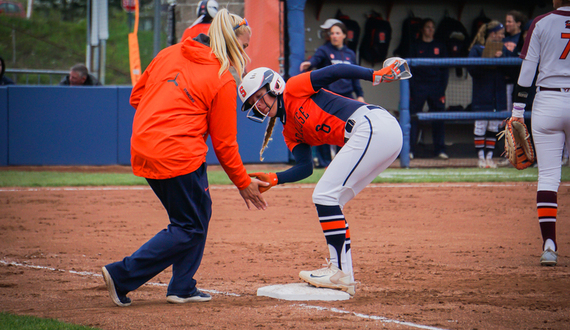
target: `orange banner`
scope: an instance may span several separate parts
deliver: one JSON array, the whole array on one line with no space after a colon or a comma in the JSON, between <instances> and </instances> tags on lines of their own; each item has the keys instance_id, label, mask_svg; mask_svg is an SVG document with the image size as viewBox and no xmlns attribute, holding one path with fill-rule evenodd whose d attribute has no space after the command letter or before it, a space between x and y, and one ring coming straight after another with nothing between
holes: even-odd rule
<instances>
[{"instance_id":1,"label":"orange banner","mask_svg":"<svg viewBox=\"0 0 570 330\"><path fill-rule=\"evenodd\" d=\"M141 76L142 72L141 67L139 46L138 41L138 37L139 11L139 0L135 0L135 20L134 29L133 33L128 33L129 55L130 69L131 79L133 86L137 83Z\"/></svg>"},{"instance_id":2,"label":"orange banner","mask_svg":"<svg viewBox=\"0 0 570 330\"><path fill-rule=\"evenodd\" d=\"M268 67L280 73L280 51L282 48L280 34L280 0L245 0L244 5L244 15L248 22L252 30L252 34L249 45L246 51L251 59L251 63L247 67L247 72L259 67Z\"/></svg>"}]
</instances>

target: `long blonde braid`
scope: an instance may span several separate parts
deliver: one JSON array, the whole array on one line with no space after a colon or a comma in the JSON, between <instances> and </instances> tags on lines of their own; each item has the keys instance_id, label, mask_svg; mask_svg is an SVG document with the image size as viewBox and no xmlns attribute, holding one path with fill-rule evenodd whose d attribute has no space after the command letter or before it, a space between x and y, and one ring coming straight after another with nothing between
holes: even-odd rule
<instances>
[{"instance_id":1,"label":"long blonde braid","mask_svg":"<svg viewBox=\"0 0 570 330\"><path fill-rule=\"evenodd\" d=\"M271 136L272 136L273 131L277 117L271 117L267 125L264 137L264 139L262 147L260 151L260 161L264 161L263 154L264 152L270 140L271 141L272 140Z\"/></svg>"}]
</instances>

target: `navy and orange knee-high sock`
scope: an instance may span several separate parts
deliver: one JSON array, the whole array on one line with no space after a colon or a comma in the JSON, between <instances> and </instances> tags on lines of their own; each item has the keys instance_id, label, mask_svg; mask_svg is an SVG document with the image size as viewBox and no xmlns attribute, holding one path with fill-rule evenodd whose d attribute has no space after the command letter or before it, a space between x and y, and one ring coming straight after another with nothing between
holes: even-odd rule
<instances>
[{"instance_id":1,"label":"navy and orange knee-high sock","mask_svg":"<svg viewBox=\"0 0 570 330\"><path fill-rule=\"evenodd\" d=\"M496 133L488 131L486 131L485 138L486 159L491 159L493 156L494 151L497 139L496 137Z\"/></svg>"},{"instance_id":2,"label":"navy and orange knee-high sock","mask_svg":"<svg viewBox=\"0 0 570 330\"><path fill-rule=\"evenodd\" d=\"M344 272L348 274L352 274L352 264L350 246L350 232L340 206L330 206L315 204L317 209L319 220L329 248L331 262Z\"/></svg>"},{"instance_id":3,"label":"navy and orange knee-high sock","mask_svg":"<svg viewBox=\"0 0 570 330\"><path fill-rule=\"evenodd\" d=\"M474 145L476 150L478 154L478 158L480 159L484 159L485 157L484 150L485 152L485 136L483 135L475 135L474 138Z\"/></svg>"},{"instance_id":4,"label":"navy and orange knee-high sock","mask_svg":"<svg viewBox=\"0 0 570 330\"><path fill-rule=\"evenodd\" d=\"M540 228L543 240L543 249L547 248L546 247L547 240L550 239L554 245L553 250L555 251L557 250L556 243L556 229L557 207L557 192L553 191L537 191L537 210Z\"/></svg>"}]
</instances>

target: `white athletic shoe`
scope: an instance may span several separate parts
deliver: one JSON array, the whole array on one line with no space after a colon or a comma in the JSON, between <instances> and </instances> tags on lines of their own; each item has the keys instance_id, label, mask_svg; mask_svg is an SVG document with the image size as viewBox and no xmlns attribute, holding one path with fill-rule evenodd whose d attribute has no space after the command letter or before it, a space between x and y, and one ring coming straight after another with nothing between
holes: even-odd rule
<instances>
[{"instance_id":1,"label":"white athletic shoe","mask_svg":"<svg viewBox=\"0 0 570 330\"><path fill-rule=\"evenodd\" d=\"M316 287L339 289L348 293L352 296L355 294L355 283L351 282L351 276L341 271L338 267L327 260L327 267L312 271L301 271L299 274L300 279Z\"/></svg>"},{"instance_id":2,"label":"white athletic shoe","mask_svg":"<svg viewBox=\"0 0 570 330\"><path fill-rule=\"evenodd\" d=\"M555 266L557 263L558 253L549 248L547 248L543 253L540 259L541 266L542 265L547 266Z\"/></svg>"},{"instance_id":3,"label":"white athletic shoe","mask_svg":"<svg viewBox=\"0 0 570 330\"><path fill-rule=\"evenodd\" d=\"M497 166L493 160L491 159L487 159L486 162L487 168L497 168Z\"/></svg>"},{"instance_id":4,"label":"white athletic shoe","mask_svg":"<svg viewBox=\"0 0 570 330\"><path fill-rule=\"evenodd\" d=\"M478 162L478 167L481 168L487 168L487 163L485 159L479 159Z\"/></svg>"}]
</instances>

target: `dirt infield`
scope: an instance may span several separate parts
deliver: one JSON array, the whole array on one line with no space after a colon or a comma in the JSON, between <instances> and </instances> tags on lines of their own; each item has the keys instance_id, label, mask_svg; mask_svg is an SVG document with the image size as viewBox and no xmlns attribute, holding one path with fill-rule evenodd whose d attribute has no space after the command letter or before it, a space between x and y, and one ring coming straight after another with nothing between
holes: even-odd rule
<instances>
[{"instance_id":1,"label":"dirt infield","mask_svg":"<svg viewBox=\"0 0 570 330\"><path fill-rule=\"evenodd\" d=\"M541 243L535 204L536 184L381 184L368 187L346 206L345 213L351 229L355 275L360 284L353 299L340 302L291 302L256 296L256 290L261 286L298 282L298 271L320 268L328 253L311 199L312 187L291 185L272 189L265 195L270 204L268 211L248 211L235 189L230 187L212 187L214 211L203 263L197 274L198 287L212 293L212 302L170 306L165 300L166 286L170 278L170 269L154 278L151 283L129 294L134 304L125 308L116 307L109 298L100 274L100 267L129 254L167 225L166 213L149 187L0 189L0 311L51 318L106 329L361 329L568 329L570 322L570 224L570 187L567 183L560 188L558 237L561 256L557 267L541 267L538 262Z\"/></svg>"}]
</instances>

